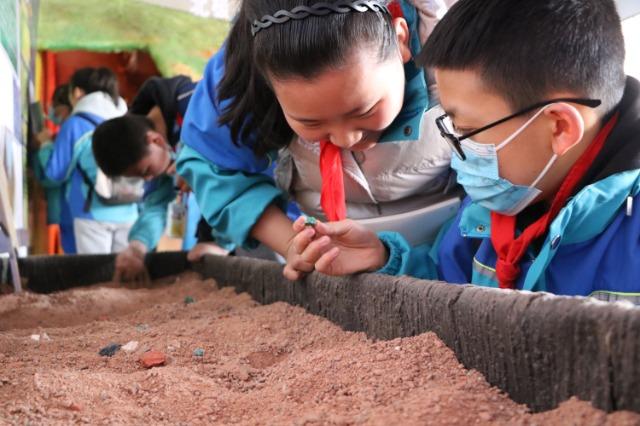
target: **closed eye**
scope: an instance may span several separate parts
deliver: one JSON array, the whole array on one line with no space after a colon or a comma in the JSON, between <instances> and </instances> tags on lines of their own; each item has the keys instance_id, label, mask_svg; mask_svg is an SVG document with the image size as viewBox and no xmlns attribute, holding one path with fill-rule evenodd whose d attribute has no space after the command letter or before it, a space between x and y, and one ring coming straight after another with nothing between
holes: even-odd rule
<instances>
[{"instance_id":1,"label":"closed eye","mask_svg":"<svg viewBox=\"0 0 640 426\"><path fill-rule=\"evenodd\" d=\"M460 135L470 133L474 131L475 130L474 128L464 127L459 127L454 124L456 123L453 123L453 129L456 134Z\"/></svg>"},{"instance_id":2,"label":"closed eye","mask_svg":"<svg viewBox=\"0 0 640 426\"><path fill-rule=\"evenodd\" d=\"M356 116L358 118L365 118L372 115L376 110L378 103L374 104L369 110L363 113Z\"/></svg>"},{"instance_id":3,"label":"closed eye","mask_svg":"<svg viewBox=\"0 0 640 426\"><path fill-rule=\"evenodd\" d=\"M320 122L311 122L301 121L301 122L305 127L310 128L317 128L320 126Z\"/></svg>"}]
</instances>

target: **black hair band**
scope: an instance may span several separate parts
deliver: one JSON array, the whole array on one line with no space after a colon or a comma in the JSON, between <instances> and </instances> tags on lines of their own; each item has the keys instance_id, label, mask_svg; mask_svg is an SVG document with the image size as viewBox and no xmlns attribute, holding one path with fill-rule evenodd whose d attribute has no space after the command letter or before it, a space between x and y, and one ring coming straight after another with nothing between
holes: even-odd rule
<instances>
[{"instance_id":1,"label":"black hair band","mask_svg":"<svg viewBox=\"0 0 640 426\"><path fill-rule=\"evenodd\" d=\"M385 3L378 0L355 0L349 1L341 0L333 3L322 2L316 3L310 6L301 5L294 8L290 11L286 10L280 10L271 15L265 15L259 20L254 20L251 24L251 28L252 36L255 36L258 32L275 24L281 24L293 20L301 20L311 16L324 16L333 13L366 12L369 11L385 13L391 15Z\"/></svg>"}]
</instances>

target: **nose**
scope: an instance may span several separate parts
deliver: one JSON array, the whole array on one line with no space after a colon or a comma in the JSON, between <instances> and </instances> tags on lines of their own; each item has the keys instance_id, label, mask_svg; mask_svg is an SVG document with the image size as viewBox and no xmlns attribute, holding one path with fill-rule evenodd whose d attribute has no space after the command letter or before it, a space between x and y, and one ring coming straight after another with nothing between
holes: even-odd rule
<instances>
[{"instance_id":1,"label":"nose","mask_svg":"<svg viewBox=\"0 0 640 426\"><path fill-rule=\"evenodd\" d=\"M359 130L335 130L330 133L329 139L333 144L341 148L345 149L349 149L362 140L364 135L363 131Z\"/></svg>"}]
</instances>

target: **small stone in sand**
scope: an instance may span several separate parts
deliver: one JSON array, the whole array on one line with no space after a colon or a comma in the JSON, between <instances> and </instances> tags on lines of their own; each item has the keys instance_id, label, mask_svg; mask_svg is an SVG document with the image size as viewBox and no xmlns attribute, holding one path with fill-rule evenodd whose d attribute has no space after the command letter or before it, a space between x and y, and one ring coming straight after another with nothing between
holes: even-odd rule
<instances>
[{"instance_id":1,"label":"small stone in sand","mask_svg":"<svg viewBox=\"0 0 640 426\"><path fill-rule=\"evenodd\" d=\"M38 342L40 341L40 335L38 334L33 334L30 336L31 340Z\"/></svg>"},{"instance_id":2,"label":"small stone in sand","mask_svg":"<svg viewBox=\"0 0 640 426\"><path fill-rule=\"evenodd\" d=\"M124 351L128 352L132 352L136 350L138 346L138 342L136 341L131 341L120 348Z\"/></svg>"},{"instance_id":3,"label":"small stone in sand","mask_svg":"<svg viewBox=\"0 0 640 426\"><path fill-rule=\"evenodd\" d=\"M99 351L99 355L103 356L110 357L114 356L117 351L122 347L120 346L122 345L113 343L103 348Z\"/></svg>"},{"instance_id":4,"label":"small stone in sand","mask_svg":"<svg viewBox=\"0 0 640 426\"><path fill-rule=\"evenodd\" d=\"M157 366L164 365L166 361L166 355L160 351L156 351L152 350L144 353L140 358L140 362L144 368L151 368Z\"/></svg>"}]
</instances>

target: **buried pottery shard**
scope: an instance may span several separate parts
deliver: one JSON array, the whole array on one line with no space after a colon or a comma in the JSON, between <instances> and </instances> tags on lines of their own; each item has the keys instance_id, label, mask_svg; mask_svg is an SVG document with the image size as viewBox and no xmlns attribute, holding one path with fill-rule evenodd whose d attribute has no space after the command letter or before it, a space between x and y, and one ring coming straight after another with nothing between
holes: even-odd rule
<instances>
[{"instance_id":1,"label":"buried pottery shard","mask_svg":"<svg viewBox=\"0 0 640 426\"><path fill-rule=\"evenodd\" d=\"M144 368L150 368L163 365L166 363L166 355L159 351L152 351L144 352L140 358L140 362Z\"/></svg>"}]
</instances>

